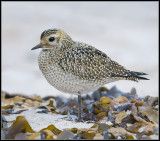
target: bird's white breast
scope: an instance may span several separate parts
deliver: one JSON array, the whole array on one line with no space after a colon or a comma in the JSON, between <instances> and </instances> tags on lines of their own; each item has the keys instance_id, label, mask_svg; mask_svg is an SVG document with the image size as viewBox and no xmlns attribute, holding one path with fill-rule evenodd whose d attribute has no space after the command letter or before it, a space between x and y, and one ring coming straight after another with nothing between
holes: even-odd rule
<instances>
[{"instance_id":1,"label":"bird's white breast","mask_svg":"<svg viewBox=\"0 0 160 141\"><path fill-rule=\"evenodd\" d=\"M106 83L106 80L102 81L100 82L102 83L96 82L96 80L91 80L93 81L79 79L79 77L67 72L63 72L65 71L57 64L59 63L55 61L57 60L53 58L55 58L50 51L46 50L42 50L40 54L38 59L39 67L45 77L50 84L57 89L64 92L72 94L84 94L93 91L102 86Z\"/></svg>"}]
</instances>

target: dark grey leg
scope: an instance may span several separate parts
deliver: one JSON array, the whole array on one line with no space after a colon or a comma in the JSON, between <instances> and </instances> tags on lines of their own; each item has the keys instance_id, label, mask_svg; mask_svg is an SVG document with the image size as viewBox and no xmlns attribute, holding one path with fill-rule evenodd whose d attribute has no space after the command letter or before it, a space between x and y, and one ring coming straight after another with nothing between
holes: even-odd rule
<instances>
[{"instance_id":1,"label":"dark grey leg","mask_svg":"<svg viewBox=\"0 0 160 141\"><path fill-rule=\"evenodd\" d=\"M82 101L80 93L78 96L78 107L79 105L78 112L78 122L82 121L81 120L81 103Z\"/></svg>"}]
</instances>

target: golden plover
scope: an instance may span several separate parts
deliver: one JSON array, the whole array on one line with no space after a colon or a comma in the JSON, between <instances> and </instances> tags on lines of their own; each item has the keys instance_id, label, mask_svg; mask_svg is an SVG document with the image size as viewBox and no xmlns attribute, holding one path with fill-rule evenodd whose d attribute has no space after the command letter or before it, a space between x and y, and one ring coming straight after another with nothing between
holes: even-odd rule
<instances>
[{"instance_id":1,"label":"golden plover","mask_svg":"<svg viewBox=\"0 0 160 141\"><path fill-rule=\"evenodd\" d=\"M79 111L78 112L78 121L81 121L81 94L85 94L91 92L108 83L120 80L130 80L137 81L141 79L148 80L147 78L140 76L142 75L146 75L146 73L138 72L131 71L126 69L120 65L116 62L111 60L106 54L92 46L85 43L80 42L72 40L72 39L67 33L60 29L54 29L49 29L44 31L41 35L40 39L40 43L36 46L32 48L32 50L42 48L42 50L39 55L38 60L39 67L45 77L49 83L57 89L64 92L72 94L77 94L78 96Z\"/></svg>"}]
</instances>

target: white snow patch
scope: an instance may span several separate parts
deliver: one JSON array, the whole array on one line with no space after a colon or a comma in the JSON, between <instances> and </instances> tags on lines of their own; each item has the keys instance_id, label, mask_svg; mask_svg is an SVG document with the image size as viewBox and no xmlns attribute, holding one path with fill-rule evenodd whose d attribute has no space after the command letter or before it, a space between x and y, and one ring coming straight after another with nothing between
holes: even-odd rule
<instances>
[{"instance_id":1,"label":"white snow patch","mask_svg":"<svg viewBox=\"0 0 160 141\"><path fill-rule=\"evenodd\" d=\"M78 122L74 121L75 116L71 116L74 118L71 120L69 120L67 116L68 115L63 115L50 113L44 114L46 113L36 113L36 112L35 108L32 108L27 111L21 112L23 113L16 115L18 114L12 114L8 116L5 116L5 117L7 121L12 121L16 120L16 117L19 116L25 116L26 119L34 131L38 132L39 131L42 129L47 127L52 124L57 128L61 130L65 129L66 128L75 128L79 129L84 128L89 128L94 125L94 123Z\"/></svg>"}]
</instances>

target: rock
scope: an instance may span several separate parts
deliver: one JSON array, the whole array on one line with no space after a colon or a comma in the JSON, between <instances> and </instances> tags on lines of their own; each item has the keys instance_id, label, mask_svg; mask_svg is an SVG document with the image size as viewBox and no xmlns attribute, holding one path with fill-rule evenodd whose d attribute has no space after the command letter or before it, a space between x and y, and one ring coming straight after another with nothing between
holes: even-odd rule
<instances>
[{"instance_id":1,"label":"rock","mask_svg":"<svg viewBox=\"0 0 160 141\"><path fill-rule=\"evenodd\" d=\"M58 134L57 140L62 140L73 139L75 135L71 132L64 129L59 135Z\"/></svg>"}]
</instances>

